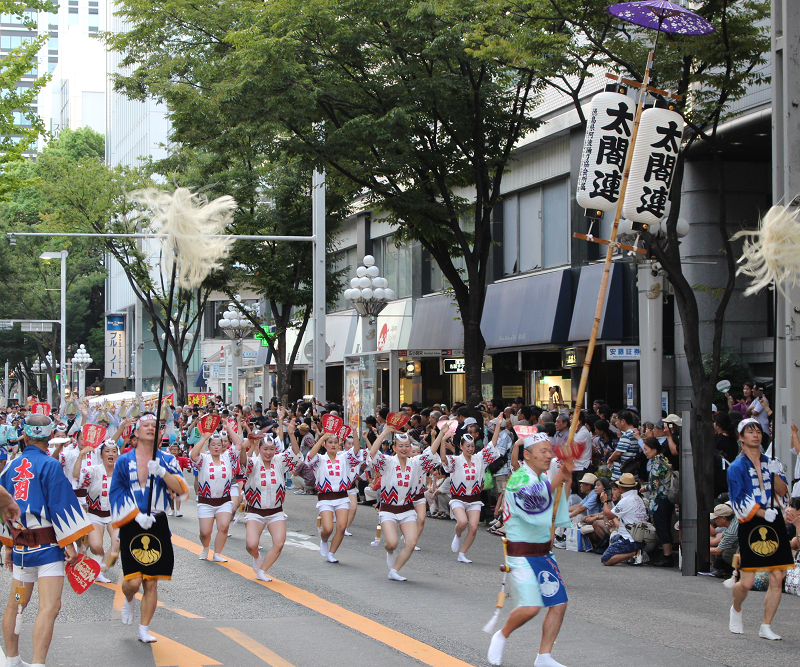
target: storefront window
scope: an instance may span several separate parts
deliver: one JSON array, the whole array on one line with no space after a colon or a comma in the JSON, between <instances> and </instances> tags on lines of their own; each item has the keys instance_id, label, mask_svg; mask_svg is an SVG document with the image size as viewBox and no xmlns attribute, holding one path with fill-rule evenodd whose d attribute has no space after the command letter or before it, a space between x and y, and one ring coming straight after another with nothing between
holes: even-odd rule
<instances>
[{"instance_id":1,"label":"storefront window","mask_svg":"<svg viewBox=\"0 0 800 667\"><path fill-rule=\"evenodd\" d=\"M388 280L388 285L395 293L396 298L403 298L411 296L412 284L412 261L411 246L407 244L397 247L390 236L375 241L374 253L376 264L381 271L381 275Z\"/></svg>"},{"instance_id":2,"label":"storefront window","mask_svg":"<svg viewBox=\"0 0 800 667\"><path fill-rule=\"evenodd\" d=\"M563 377L560 373L545 371L533 371L534 390L535 394L534 399L535 404L545 409L549 406L550 395L549 391L550 387L559 387L565 403L569 406L571 405L572 385L572 380L568 377Z\"/></svg>"}]
</instances>

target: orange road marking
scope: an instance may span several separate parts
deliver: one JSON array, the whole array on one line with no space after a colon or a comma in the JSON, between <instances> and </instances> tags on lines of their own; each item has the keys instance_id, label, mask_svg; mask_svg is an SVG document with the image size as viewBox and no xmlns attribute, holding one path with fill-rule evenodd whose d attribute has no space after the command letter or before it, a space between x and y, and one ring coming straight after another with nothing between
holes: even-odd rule
<instances>
[{"instance_id":1,"label":"orange road marking","mask_svg":"<svg viewBox=\"0 0 800 667\"><path fill-rule=\"evenodd\" d=\"M315 611L415 659L432 667L474 667L468 663L464 662L426 644L330 602L305 590L273 578L273 582L263 582L255 580L251 567L226 556L228 563L214 563L256 583L264 586L290 600ZM203 548L198 544L174 534L172 534L172 544L199 555Z\"/></svg>"},{"instance_id":2,"label":"orange road marking","mask_svg":"<svg viewBox=\"0 0 800 667\"><path fill-rule=\"evenodd\" d=\"M106 588L115 592L113 607L117 612L121 612L123 602L125 598L121 590L121 586L119 583L115 584L111 583L103 583L95 581L93 584ZM193 619L203 619L204 617L197 615L179 608L172 608L165 605L158 600L157 605L182 616ZM141 601L142 594L138 593L134 596Z\"/></svg>"},{"instance_id":3,"label":"orange road marking","mask_svg":"<svg viewBox=\"0 0 800 667\"><path fill-rule=\"evenodd\" d=\"M295 667L293 665L279 656L269 649L240 631L234 628L215 628L219 631L249 651L272 667Z\"/></svg>"},{"instance_id":4,"label":"orange road marking","mask_svg":"<svg viewBox=\"0 0 800 667\"><path fill-rule=\"evenodd\" d=\"M222 664L188 647L161 635L151 632L159 641L151 644L154 661L156 667L202 667Z\"/></svg>"}]
</instances>

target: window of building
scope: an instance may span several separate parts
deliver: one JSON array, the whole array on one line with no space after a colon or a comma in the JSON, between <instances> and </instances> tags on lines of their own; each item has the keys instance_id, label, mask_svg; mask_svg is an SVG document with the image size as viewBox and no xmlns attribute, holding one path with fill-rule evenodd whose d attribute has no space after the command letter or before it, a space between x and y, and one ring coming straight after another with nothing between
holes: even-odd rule
<instances>
[{"instance_id":1,"label":"window of building","mask_svg":"<svg viewBox=\"0 0 800 667\"><path fill-rule=\"evenodd\" d=\"M503 269L505 275L509 275L567 264L569 260L570 235L568 179L564 178L548 184L505 197L503 204Z\"/></svg>"},{"instance_id":2,"label":"window of building","mask_svg":"<svg viewBox=\"0 0 800 667\"><path fill-rule=\"evenodd\" d=\"M5 49L14 49L20 47L24 44L30 43L30 38L17 35L2 35L0 38L0 48Z\"/></svg>"},{"instance_id":3,"label":"window of building","mask_svg":"<svg viewBox=\"0 0 800 667\"><path fill-rule=\"evenodd\" d=\"M348 300L344 298L344 291L350 287L350 280L354 277L358 262L356 258L356 248L352 247L337 252L333 254L333 265L335 271L346 270L342 292L338 296L336 302L329 307L327 312L332 312L346 309L350 307Z\"/></svg>"},{"instance_id":4,"label":"window of building","mask_svg":"<svg viewBox=\"0 0 800 667\"><path fill-rule=\"evenodd\" d=\"M58 36L50 36L48 42L48 51L52 53L58 53Z\"/></svg>"},{"instance_id":5,"label":"window of building","mask_svg":"<svg viewBox=\"0 0 800 667\"><path fill-rule=\"evenodd\" d=\"M399 247L395 245L391 237L384 237L373 242L373 254L381 275L387 279L389 288L393 290L396 298L403 298L411 296L412 290L412 259L411 246L407 244Z\"/></svg>"}]
</instances>

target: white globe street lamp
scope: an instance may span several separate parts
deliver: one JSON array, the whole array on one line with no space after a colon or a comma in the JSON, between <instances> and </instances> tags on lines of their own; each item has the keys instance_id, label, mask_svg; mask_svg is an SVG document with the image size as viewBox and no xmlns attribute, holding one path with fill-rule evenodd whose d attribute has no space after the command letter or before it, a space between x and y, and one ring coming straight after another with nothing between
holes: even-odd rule
<instances>
[{"instance_id":1,"label":"white globe street lamp","mask_svg":"<svg viewBox=\"0 0 800 667\"><path fill-rule=\"evenodd\" d=\"M362 318L362 352L377 351L376 323L378 314L386 307L387 303L395 298L393 290L389 288L387 279L381 276L373 256L367 255L362 260L363 266L359 266L356 271L356 276L350 282L350 287L344 293L345 298L349 301Z\"/></svg>"},{"instance_id":2,"label":"white globe street lamp","mask_svg":"<svg viewBox=\"0 0 800 667\"><path fill-rule=\"evenodd\" d=\"M83 344L81 344L72 359L73 369L78 370L79 392L79 397L85 397L85 372L88 367L93 361L92 357L91 357Z\"/></svg>"},{"instance_id":3,"label":"white globe street lamp","mask_svg":"<svg viewBox=\"0 0 800 667\"><path fill-rule=\"evenodd\" d=\"M235 404L239 402L238 370L242 354L242 339L255 328L247 315L256 316L255 310L245 306L241 311L235 304L231 303L228 308L222 314L222 318L218 321L219 329L235 343L232 357L231 402Z\"/></svg>"}]
</instances>

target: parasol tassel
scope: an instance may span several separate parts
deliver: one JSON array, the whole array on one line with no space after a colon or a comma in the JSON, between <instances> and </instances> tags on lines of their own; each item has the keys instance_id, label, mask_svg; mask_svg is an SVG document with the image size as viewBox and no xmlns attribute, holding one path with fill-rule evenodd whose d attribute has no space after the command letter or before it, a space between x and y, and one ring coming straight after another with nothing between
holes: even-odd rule
<instances>
[{"instance_id":1,"label":"parasol tassel","mask_svg":"<svg viewBox=\"0 0 800 667\"><path fill-rule=\"evenodd\" d=\"M376 547L380 545L381 537L381 526L382 525L378 524L376 530L376 538L370 544L371 546Z\"/></svg>"}]
</instances>

